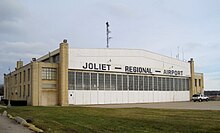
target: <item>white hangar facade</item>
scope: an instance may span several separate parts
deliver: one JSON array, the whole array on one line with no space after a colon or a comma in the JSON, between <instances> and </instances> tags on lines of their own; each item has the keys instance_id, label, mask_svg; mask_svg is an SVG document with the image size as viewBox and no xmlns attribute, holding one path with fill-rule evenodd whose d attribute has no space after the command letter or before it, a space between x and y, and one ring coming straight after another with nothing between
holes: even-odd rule
<instances>
[{"instance_id":1,"label":"white hangar facade","mask_svg":"<svg viewBox=\"0 0 220 133\"><path fill-rule=\"evenodd\" d=\"M18 61L15 70L9 73L4 75L4 100L13 104L20 102L30 105L35 106L62 105L60 106L91 104L110 104L133 103L164 102L189 101L191 96L196 93L202 93L203 86L203 73L194 73L194 63L193 59L187 62L166 56L144 50L136 49L115 49L111 48L95 49L89 49L69 48L67 41L66 39L61 43L59 48L37 59L34 58L30 63L23 65L23 61Z\"/></svg>"},{"instance_id":2,"label":"white hangar facade","mask_svg":"<svg viewBox=\"0 0 220 133\"><path fill-rule=\"evenodd\" d=\"M181 61L176 59L154 53L145 50L131 49L111 49L69 49L68 93L69 104L107 104L130 103L160 102L183 101L189 101L190 97L189 84L189 78L191 77L190 70L190 63Z\"/></svg>"}]
</instances>

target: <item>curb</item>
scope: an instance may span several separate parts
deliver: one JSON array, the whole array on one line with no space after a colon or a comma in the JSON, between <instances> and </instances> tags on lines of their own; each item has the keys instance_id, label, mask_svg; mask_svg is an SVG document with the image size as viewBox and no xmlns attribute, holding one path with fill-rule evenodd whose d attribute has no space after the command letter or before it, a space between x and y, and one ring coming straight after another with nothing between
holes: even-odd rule
<instances>
[{"instance_id":1,"label":"curb","mask_svg":"<svg viewBox=\"0 0 220 133\"><path fill-rule=\"evenodd\" d=\"M44 131L42 129L38 128L34 125L30 123L26 122L26 120L21 117L18 116L14 117L10 114L7 114L7 112L5 110L3 114L5 114L5 116L6 116L10 119L14 120L19 124L20 124L25 127L28 127L29 129L34 131L38 133L43 133Z\"/></svg>"}]
</instances>

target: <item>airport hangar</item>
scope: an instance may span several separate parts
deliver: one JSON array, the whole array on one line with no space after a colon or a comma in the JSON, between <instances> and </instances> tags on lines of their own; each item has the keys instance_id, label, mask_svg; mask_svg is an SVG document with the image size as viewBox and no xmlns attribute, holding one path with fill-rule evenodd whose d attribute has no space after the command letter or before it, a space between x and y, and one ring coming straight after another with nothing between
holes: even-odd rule
<instances>
[{"instance_id":1,"label":"airport hangar","mask_svg":"<svg viewBox=\"0 0 220 133\"><path fill-rule=\"evenodd\" d=\"M37 59L33 57L31 62L23 66L23 61L17 61L17 65L14 71L4 74L4 99L7 104L9 100L12 105L20 103L24 103L27 105L40 106L62 105L60 106L91 104L110 104L133 103L165 102L188 101L193 94L204 92L204 88L203 73L194 73L194 62L192 58L188 62L144 50L134 49L115 49L111 48L99 49L87 49L69 48L67 41L66 39L60 44L59 48Z\"/></svg>"}]
</instances>

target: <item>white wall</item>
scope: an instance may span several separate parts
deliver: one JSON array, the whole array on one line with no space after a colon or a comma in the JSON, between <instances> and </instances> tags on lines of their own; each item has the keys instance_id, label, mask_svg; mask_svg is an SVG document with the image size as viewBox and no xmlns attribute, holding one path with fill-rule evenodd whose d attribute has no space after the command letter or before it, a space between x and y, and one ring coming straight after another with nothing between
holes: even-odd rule
<instances>
[{"instance_id":1,"label":"white wall","mask_svg":"<svg viewBox=\"0 0 220 133\"><path fill-rule=\"evenodd\" d=\"M82 90L69 90L68 92L69 104L76 104L74 105L81 104L110 104L129 103L141 103L160 102L165 102L184 101L189 101L189 91L108 91L86 90L88 91ZM72 94L72 96L69 95Z\"/></svg>"},{"instance_id":2,"label":"white wall","mask_svg":"<svg viewBox=\"0 0 220 133\"><path fill-rule=\"evenodd\" d=\"M125 66L129 66L142 67L151 68L154 75L155 74L163 74L164 69L165 70L174 70L183 71L183 75L180 76L185 76L190 77L190 65L188 62L184 62L176 59L150 52L149 51L132 49L69 49L69 69L79 69L86 70L83 67L87 61L87 63L106 64L110 64L111 66L111 71L121 72L125 72ZM121 70L115 69L115 67L119 67L123 68ZM161 72L162 73L155 72L155 70L160 70Z\"/></svg>"}]
</instances>

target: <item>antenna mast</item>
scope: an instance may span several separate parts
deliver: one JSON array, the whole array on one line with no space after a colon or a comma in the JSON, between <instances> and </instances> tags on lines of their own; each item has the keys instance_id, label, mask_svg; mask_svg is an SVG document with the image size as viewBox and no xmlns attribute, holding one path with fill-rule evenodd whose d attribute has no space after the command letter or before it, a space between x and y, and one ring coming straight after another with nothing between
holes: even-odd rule
<instances>
[{"instance_id":1,"label":"antenna mast","mask_svg":"<svg viewBox=\"0 0 220 133\"><path fill-rule=\"evenodd\" d=\"M109 24L110 23L106 22L106 28L107 40L107 46L105 47L109 48L109 41L112 37L109 36L109 35L111 31L109 29Z\"/></svg>"}]
</instances>

